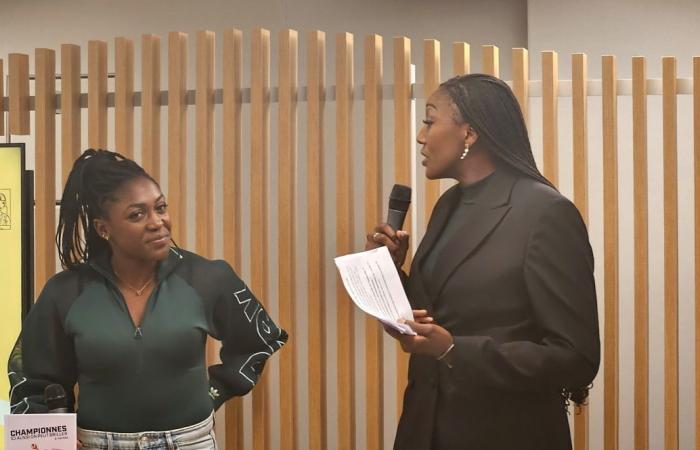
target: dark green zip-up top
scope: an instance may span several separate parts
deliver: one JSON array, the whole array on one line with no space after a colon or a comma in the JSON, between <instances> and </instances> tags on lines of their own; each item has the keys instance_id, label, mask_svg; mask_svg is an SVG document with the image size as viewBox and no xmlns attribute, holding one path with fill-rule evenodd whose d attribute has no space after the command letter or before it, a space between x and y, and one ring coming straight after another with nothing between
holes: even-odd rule
<instances>
[{"instance_id":1,"label":"dark green zip-up top","mask_svg":"<svg viewBox=\"0 0 700 450\"><path fill-rule=\"evenodd\" d=\"M202 421L229 398L246 394L256 383L268 358L287 341L287 333L275 324L245 284L226 262L208 260L195 254L173 248L168 259L160 263L157 276L157 285L148 300L140 328L136 328L116 284L115 277L107 259L94 261L57 274L49 280L24 322L22 331L9 360L12 413L47 412L42 392L49 383L63 384L69 398L69 406L73 405L73 386L79 384L78 426L89 429L117 432L132 432L175 429ZM207 334L221 341L220 363L206 369L205 345Z\"/></svg>"}]
</instances>

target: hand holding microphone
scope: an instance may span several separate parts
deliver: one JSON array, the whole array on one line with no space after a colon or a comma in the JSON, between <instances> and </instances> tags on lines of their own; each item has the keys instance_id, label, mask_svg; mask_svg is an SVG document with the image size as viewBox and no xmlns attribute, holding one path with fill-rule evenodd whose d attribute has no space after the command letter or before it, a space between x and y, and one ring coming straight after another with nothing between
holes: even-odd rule
<instances>
[{"instance_id":1,"label":"hand holding microphone","mask_svg":"<svg viewBox=\"0 0 700 450\"><path fill-rule=\"evenodd\" d=\"M387 247L396 265L399 267L403 264L408 250L409 236L407 232L401 230L411 201L411 187L395 184L390 195L387 222L379 225L374 228L373 232L367 235L365 248L368 250L379 247L383 245Z\"/></svg>"}]
</instances>

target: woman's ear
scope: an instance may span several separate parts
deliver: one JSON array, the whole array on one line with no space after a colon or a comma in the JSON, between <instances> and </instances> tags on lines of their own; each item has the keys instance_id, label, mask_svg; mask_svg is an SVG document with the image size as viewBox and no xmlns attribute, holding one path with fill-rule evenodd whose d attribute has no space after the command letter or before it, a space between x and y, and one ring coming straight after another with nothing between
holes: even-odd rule
<instances>
[{"instance_id":1,"label":"woman's ear","mask_svg":"<svg viewBox=\"0 0 700 450\"><path fill-rule=\"evenodd\" d=\"M477 141L479 137L478 132L468 124L463 124L464 130L464 148L471 148Z\"/></svg>"},{"instance_id":2,"label":"woman's ear","mask_svg":"<svg viewBox=\"0 0 700 450\"><path fill-rule=\"evenodd\" d=\"M104 239L109 240L110 233L109 228L107 224L104 219L97 218L93 220L93 225L98 235Z\"/></svg>"}]
</instances>

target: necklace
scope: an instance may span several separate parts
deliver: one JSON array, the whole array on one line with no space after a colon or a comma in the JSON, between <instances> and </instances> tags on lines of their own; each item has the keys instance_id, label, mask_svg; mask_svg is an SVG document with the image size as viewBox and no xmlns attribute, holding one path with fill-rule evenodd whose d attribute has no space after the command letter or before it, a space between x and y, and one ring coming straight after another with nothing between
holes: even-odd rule
<instances>
[{"instance_id":1,"label":"necklace","mask_svg":"<svg viewBox=\"0 0 700 450\"><path fill-rule=\"evenodd\" d=\"M115 271L114 272L118 280L122 282L125 286L134 292L137 296L141 296L144 291L153 281L153 277L152 277L139 289L134 288L134 287L129 284Z\"/></svg>"}]
</instances>

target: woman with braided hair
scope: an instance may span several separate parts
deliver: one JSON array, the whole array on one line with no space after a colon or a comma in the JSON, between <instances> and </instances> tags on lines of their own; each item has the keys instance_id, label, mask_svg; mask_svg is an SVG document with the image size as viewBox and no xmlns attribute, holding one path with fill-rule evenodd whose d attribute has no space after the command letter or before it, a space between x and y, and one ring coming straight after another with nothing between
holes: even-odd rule
<instances>
[{"instance_id":1,"label":"woman with braided hair","mask_svg":"<svg viewBox=\"0 0 700 450\"><path fill-rule=\"evenodd\" d=\"M64 271L50 278L28 315L9 361L12 413L47 412L43 391L50 384L61 384L67 393L69 410L74 408L74 384L79 384L78 435L84 449L130 448L215 449L212 413L229 398L246 394L258 380L267 359L287 341L287 333L275 325L250 290L226 262L210 260L179 248L171 241L171 225L166 200L157 182L133 161L110 151L89 149L75 161L62 196L56 242ZM222 341L221 362L206 369L205 349L207 335Z\"/></svg>"},{"instance_id":2,"label":"woman with braided hair","mask_svg":"<svg viewBox=\"0 0 700 450\"><path fill-rule=\"evenodd\" d=\"M584 402L599 366L600 346L592 254L584 222L575 206L554 188L536 167L522 114L514 94L503 81L488 75L476 74L457 77L443 83L427 100L425 122L417 137L428 179L454 178L458 183L443 194L435 206L408 275L402 274L415 319L408 323L418 335L410 336L386 329L411 355L403 408L394 445L395 450L556 450L572 448L565 405ZM367 249L386 244L400 271L408 249L408 235L381 223L367 237Z\"/></svg>"}]
</instances>

